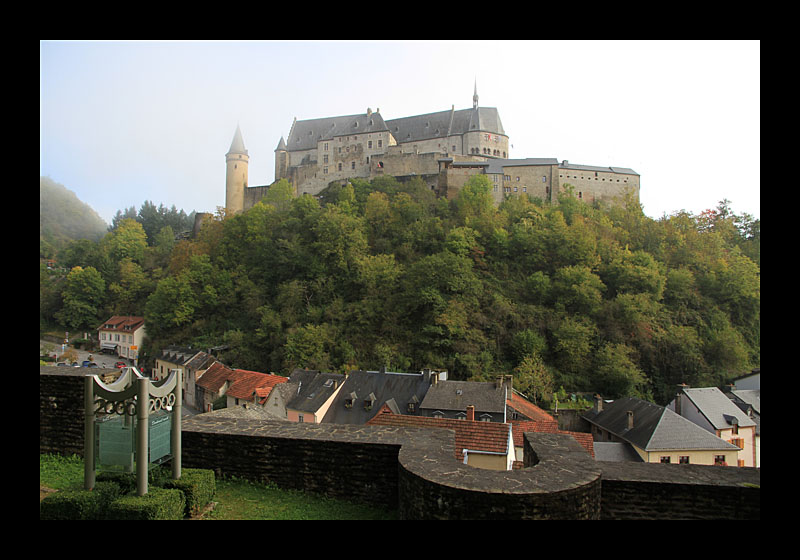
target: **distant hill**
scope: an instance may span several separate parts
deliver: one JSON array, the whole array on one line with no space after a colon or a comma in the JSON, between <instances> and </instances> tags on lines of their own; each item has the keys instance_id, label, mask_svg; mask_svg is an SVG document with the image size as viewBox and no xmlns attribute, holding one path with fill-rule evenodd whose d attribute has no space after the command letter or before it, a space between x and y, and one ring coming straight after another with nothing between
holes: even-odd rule
<instances>
[{"instance_id":1,"label":"distant hill","mask_svg":"<svg viewBox=\"0 0 800 560\"><path fill-rule=\"evenodd\" d=\"M75 193L48 177L40 176L40 247L51 246L57 249L72 240L85 239L96 241L102 238L107 231L108 225L89 205L79 200Z\"/></svg>"}]
</instances>

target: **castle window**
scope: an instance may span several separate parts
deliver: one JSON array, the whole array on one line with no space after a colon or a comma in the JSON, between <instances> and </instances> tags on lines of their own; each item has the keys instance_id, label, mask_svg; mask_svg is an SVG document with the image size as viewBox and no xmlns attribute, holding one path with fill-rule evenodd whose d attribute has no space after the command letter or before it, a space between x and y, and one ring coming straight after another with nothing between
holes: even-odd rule
<instances>
[{"instance_id":1,"label":"castle window","mask_svg":"<svg viewBox=\"0 0 800 560\"><path fill-rule=\"evenodd\" d=\"M378 148L381 148L382 146L382 139L379 139L378 142Z\"/></svg>"},{"instance_id":2,"label":"castle window","mask_svg":"<svg viewBox=\"0 0 800 560\"><path fill-rule=\"evenodd\" d=\"M329 146L327 142L326 142L322 145L324 146L323 148L326 152L329 148L327 147Z\"/></svg>"},{"instance_id":3,"label":"castle window","mask_svg":"<svg viewBox=\"0 0 800 560\"><path fill-rule=\"evenodd\" d=\"M338 165L338 171L342 171L342 165L340 162Z\"/></svg>"},{"instance_id":4,"label":"castle window","mask_svg":"<svg viewBox=\"0 0 800 560\"><path fill-rule=\"evenodd\" d=\"M372 140L369 140L368 143L368 148L371 149L372 149L373 146L371 145L373 144Z\"/></svg>"},{"instance_id":5,"label":"castle window","mask_svg":"<svg viewBox=\"0 0 800 560\"><path fill-rule=\"evenodd\" d=\"M352 161L351 164L351 169L353 169L354 171L355 167L355 161Z\"/></svg>"},{"instance_id":6,"label":"castle window","mask_svg":"<svg viewBox=\"0 0 800 560\"><path fill-rule=\"evenodd\" d=\"M323 163L328 163L328 155L326 154L324 155L323 156Z\"/></svg>"},{"instance_id":7,"label":"castle window","mask_svg":"<svg viewBox=\"0 0 800 560\"><path fill-rule=\"evenodd\" d=\"M546 183L547 178L545 177L547 176L542 176L542 182L545 183Z\"/></svg>"},{"instance_id":8,"label":"castle window","mask_svg":"<svg viewBox=\"0 0 800 560\"><path fill-rule=\"evenodd\" d=\"M326 165L323 169L323 174L328 174L328 168Z\"/></svg>"}]
</instances>

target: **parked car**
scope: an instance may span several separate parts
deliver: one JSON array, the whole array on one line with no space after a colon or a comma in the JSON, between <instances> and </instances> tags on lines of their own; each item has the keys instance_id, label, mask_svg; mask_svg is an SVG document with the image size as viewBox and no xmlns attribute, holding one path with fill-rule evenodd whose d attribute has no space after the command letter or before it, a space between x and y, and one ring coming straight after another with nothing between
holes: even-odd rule
<instances>
[{"instance_id":1,"label":"parked car","mask_svg":"<svg viewBox=\"0 0 800 560\"><path fill-rule=\"evenodd\" d=\"M115 363L115 367L118 368L128 367L128 365L123 361L118 361Z\"/></svg>"},{"instance_id":2,"label":"parked car","mask_svg":"<svg viewBox=\"0 0 800 560\"><path fill-rule=\"evenodd\" d=\"M81 365L83 367L89 367L89 364L92 363L90 360L84 360Z\"/></svg>"}]
</instances>

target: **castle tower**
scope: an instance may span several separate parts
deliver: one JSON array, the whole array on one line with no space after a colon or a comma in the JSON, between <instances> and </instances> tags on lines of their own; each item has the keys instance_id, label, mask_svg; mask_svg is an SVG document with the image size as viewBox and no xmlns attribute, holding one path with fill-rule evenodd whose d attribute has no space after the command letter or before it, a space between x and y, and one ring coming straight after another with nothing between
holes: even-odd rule
<instances>
[{"instance_id":1,"label":"castle tower","mask_svg":"<svg viewBox=\"0 0 800 560\"><path fill-rule=\"evenodd\" d=\"M478 109L478 103L479 97L477 93L477 80L475 80L474 90L473 99L473 109Z\"/></svg>"},{"instance_id":2,"label":"castle tower","mask_svg":"<svg viewBox=\"0 0 800 560\"><path fill-rule=\"evenodd\" d=\"M228 213L241 213L244 209L244 192L247 187L249 156L245 148L241 132L238 123L229 151L226 155L226 199L225 206Z\"/></svg>"},{"instance_id":3,"label":"castle tower","mask_svg":"<svg viewBox=\"0 0 800 560\"><path fill-rule=\"evenodd\" d=\"M279 143L275 151L275 182L283 178L288 178L289 160L289 154L283 137L281 136Z\"/></svg>"}]
</instances>

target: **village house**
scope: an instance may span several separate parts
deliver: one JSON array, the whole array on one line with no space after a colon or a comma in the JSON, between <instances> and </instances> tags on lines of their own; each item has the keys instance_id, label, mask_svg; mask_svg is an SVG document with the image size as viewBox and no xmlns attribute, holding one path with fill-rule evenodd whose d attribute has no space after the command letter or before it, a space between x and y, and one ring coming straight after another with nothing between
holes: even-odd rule
<instances>
[{"instance_id":1,"label":"village house","mask_svg":"<svg viewBox=\"0 0 800 560\"><path fill-rule=\"evenodd\" d=\"M440 380L436 377L432 378L432 383L420 406L420 410L423 416L439 418L465 419L467 414L467 406L473 406L475 411L475 417L477 421L506 423L506 401L511 392L511 382L512 376L500 376L495 382L479 382Z\"/></svg>"},{"instance_id":2,"label":"village house","mask_svg":"<svg viewBox=\"0 0 800 560\"><path fill-rule=\"evenodd\" d=\"M644 462L713 465L737 465L739 448L707 431L669 409L640 399L627 397L605 403L599 395L595 399L595 407L582 416L591 424L594 442L613 442L622 443L631 448L626 451L628 457L637 457ZM624 456L622 452L617 452L618 457Z\"/></svg>"},{"instance_id":3,"label":"village house","mask_svg":"<svg viewBox=\"0 0 800 560\"><path fill-rule=\"evenodd\" d=\"M395 414L421 415L420 405L431 385L433 376L439 379L439 373L426 370L416 373L387 372L383 367L380 371L352 371L348 372L341 388L332 404L322 419L324 423L349 424L364 424L378 413L385 403Z\"/></svg>"},{"instance_id":4,"label":"village house","mask_svg":"<svg viewBox=\"0 0 800 560\"><path fill-rule=\"evenodd\" d=\"M345 376L341 374L327 373L310 370L296 370L289 376L289 384L297 388L286 403L286 419L292 422L311 423L320 423L330 407L334 399L343 386ZM269 408L269 401L265 406Z\"/></svg>"},{"instance_id":5,"label":"village house","mask_svg":"<svg viewBox=\"0 0 800 560\"><path fill-rule=\"evenodd\" d=\"M717 387L691 388L686 385L680 385L676 397L669 404L667 408L696 425L719 438L735 446L741 450L735 462L727 462L735 466L760 467L758 457L760 453L756 444L756 423L748 414L740 408Z\"/></svg>"},{"instance_id":6,"label":"village house","mask_svg":"<svg viewBox=\"0 0 800 560\"><path fill-rule=\"evenodd\" d=\"M225 393L227 397L227 407L232 408L236 406L261 406L275 386L287 382L288 378L278 375L238 369L234 369L228 381L229 385Z\"/></svg>"},{"instance_id":7,"label":"village house","mask_svg":"<svg viewBox=\"0 0 800 560\"><path fill-rule=\"evenodd\" d=\"M143 317L133 316L112 316L101 324L98 328L98 336L101 352L111 352L122 358L127 358L137 364L140 349L146 333Z\"/></svg>"}]
</instances>

